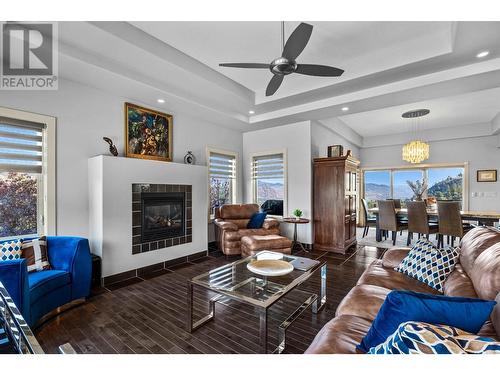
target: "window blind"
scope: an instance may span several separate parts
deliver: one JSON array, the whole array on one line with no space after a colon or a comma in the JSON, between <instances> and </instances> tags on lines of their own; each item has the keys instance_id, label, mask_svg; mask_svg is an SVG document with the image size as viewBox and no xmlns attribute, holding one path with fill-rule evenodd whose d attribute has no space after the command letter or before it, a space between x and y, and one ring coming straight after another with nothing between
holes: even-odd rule
<instances>
[{"instance_id":1,"label":"window blind","mask_svg":"<svg viewBox=\"0 0 500 375\"><path fill-rule=\"evenodd\" d=\"M43 145L43 134L44 124L39 124L19 121L0 117L0 172L42 173Z\"/></svg>"},{"instance_id":2,"label":"window blind","mask_svg":"<svg viewBox=\"0 0 500 375\"><path fill-rule=\"evenodd\" d=\"M284 179L284 165L283 154L276 154L274 155L269 155L254 157L252 164L252 178L256 180L259 179Z\"/></svg>"},{"instance_id":3,"label":"window blind","mask_svg":"<svg viewBox=\"0 0 500 375\"><path fill-rule=\"evenodd\" d=\"M235 156L216 153L211 152L209 159L209 171L210 177L215 178L232 179L236 179L236 161Z\"/></svg>"}]
</instances>

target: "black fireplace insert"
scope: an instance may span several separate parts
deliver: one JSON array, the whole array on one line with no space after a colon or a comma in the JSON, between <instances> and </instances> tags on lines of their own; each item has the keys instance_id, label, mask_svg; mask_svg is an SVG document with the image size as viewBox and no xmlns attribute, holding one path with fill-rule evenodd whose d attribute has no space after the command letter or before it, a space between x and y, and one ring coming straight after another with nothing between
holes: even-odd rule
<instances>
[{"instance_id":1,"label":"black fireplace insert","mask_svg":"<svg viewBox=\"0 0 500 375\"><path fill-rule=\"evenodd\" d=\"M149 193L142 192L141 195L142 226L141 231L141 242L145 242L171 238L185 235L185 192Z\"/></svg>"}]
</instances>

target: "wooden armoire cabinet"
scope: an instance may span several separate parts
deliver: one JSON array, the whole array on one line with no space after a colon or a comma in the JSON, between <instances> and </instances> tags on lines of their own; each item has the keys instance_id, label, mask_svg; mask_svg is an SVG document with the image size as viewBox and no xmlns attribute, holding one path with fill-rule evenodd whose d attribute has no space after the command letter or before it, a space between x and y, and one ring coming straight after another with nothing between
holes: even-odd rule
<instances>
[{"instance_id":1,"label":"wooden armoire cabinet","mask_svg":"<svg viewBox=\"0 0 500 375\"><path fill-rule=\"evenodd\" d=\"M345 253L349 247L356 245L356 221L358 201L358 171L359 161L350 156L322 158L314 158L313 177L313 217L314 239L314 249L341 253Z\"/></svg>"}]
</instances>

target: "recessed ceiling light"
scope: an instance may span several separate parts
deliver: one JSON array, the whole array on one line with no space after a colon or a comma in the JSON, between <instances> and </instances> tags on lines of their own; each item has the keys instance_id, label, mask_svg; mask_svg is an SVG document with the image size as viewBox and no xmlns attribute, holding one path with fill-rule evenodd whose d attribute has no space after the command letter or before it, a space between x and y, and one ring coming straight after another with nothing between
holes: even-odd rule
<instances>
[{"instance_id":1,"label":"recessed ceiling light","mask_svg":"<svg viewBox=\"0 0 500 375\"><path fill-rule=\"evenodd\" d=\"M157 99L158 103L165 103L165 100L163 99L158 99L158 101Z\"/></svg>"},{"instance_id":2,"label":"recessed ceiling light","mask_svg":"<svg viewBox=\"0 0 500 375\"><path fill-rule=\"evenodd\" d=\"M479 52L476 56L477 58L481 58L485 57L489 55L489 51L481 51L483 52Z\"/></svg>"},{"instance_id":3,"label":"recessed ceiling light","mask_svg":"<svg viewBox=\"0 0 500 375\"><path fill-rule=\"evenodd\" d=\"M347 107L342 107L341 110L344 111L344 112L349 110L349 107L345 106Z\"/></svg>"},{"instance_id":4,"label":"recessed ceiling light","mask_svg":"<svg viewBox=\"0 0 500 375\"><path fill-rule=\"evenodd\" d=\"M249 110L248 113L251 114L255 114L255 111L251 110Z\"/></svg>"}]
</instances>

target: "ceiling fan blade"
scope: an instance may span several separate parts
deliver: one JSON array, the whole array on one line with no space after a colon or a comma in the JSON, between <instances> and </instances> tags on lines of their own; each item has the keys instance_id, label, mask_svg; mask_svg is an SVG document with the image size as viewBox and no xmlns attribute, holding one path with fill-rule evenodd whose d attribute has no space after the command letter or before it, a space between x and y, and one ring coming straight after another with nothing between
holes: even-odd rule
<instances>
[{"instance_id":1,"label":"ceiling fan blade","mask_svg":"<svg viewBox=\"0 0 500 375\"><path fill-rule=\"evenodd\" d=\"M341 76L344 72L344 70L337 68L323 65L307 64L297 64L297 69L296 67L295 73L313 76L336 77Z\"/></svg>"},{"instance_id":2,"label":"ceiling fan blade","mask_svg":"<svg viewBox=\"0 0 500 375\"><path fill-rule=\"evenodd\" d=\"M282 56L292 61L295 61L297 57L301 54L308 42L312 32L313 26L305 23L301 23L292 33L288 39L284 47L283 51Z\"/></svg>"},{"instance_id":3,"label":"ceiling fan blade","mask_svg":"<svg viewBox=\"0 0 500 375\"><path fill-rule=\"evenodd\" d=\"M243 68L248 68L265 69L269 69L270 65L269 64L259 63L222 63L218 66L224 67Z\"/></svg>"},{"instance_id":4,"label":"ceiling fan blade","mask_svg":"<svg viewBox=\"0 0 500 375\"><path fill-rule=\"evenodd\" d=\"M273 76L268 85L266 89L266 96L272 96L278 89L283 81L284 75L276 75L278 74L274 75Z\"/></svg>"}]
</instances>

